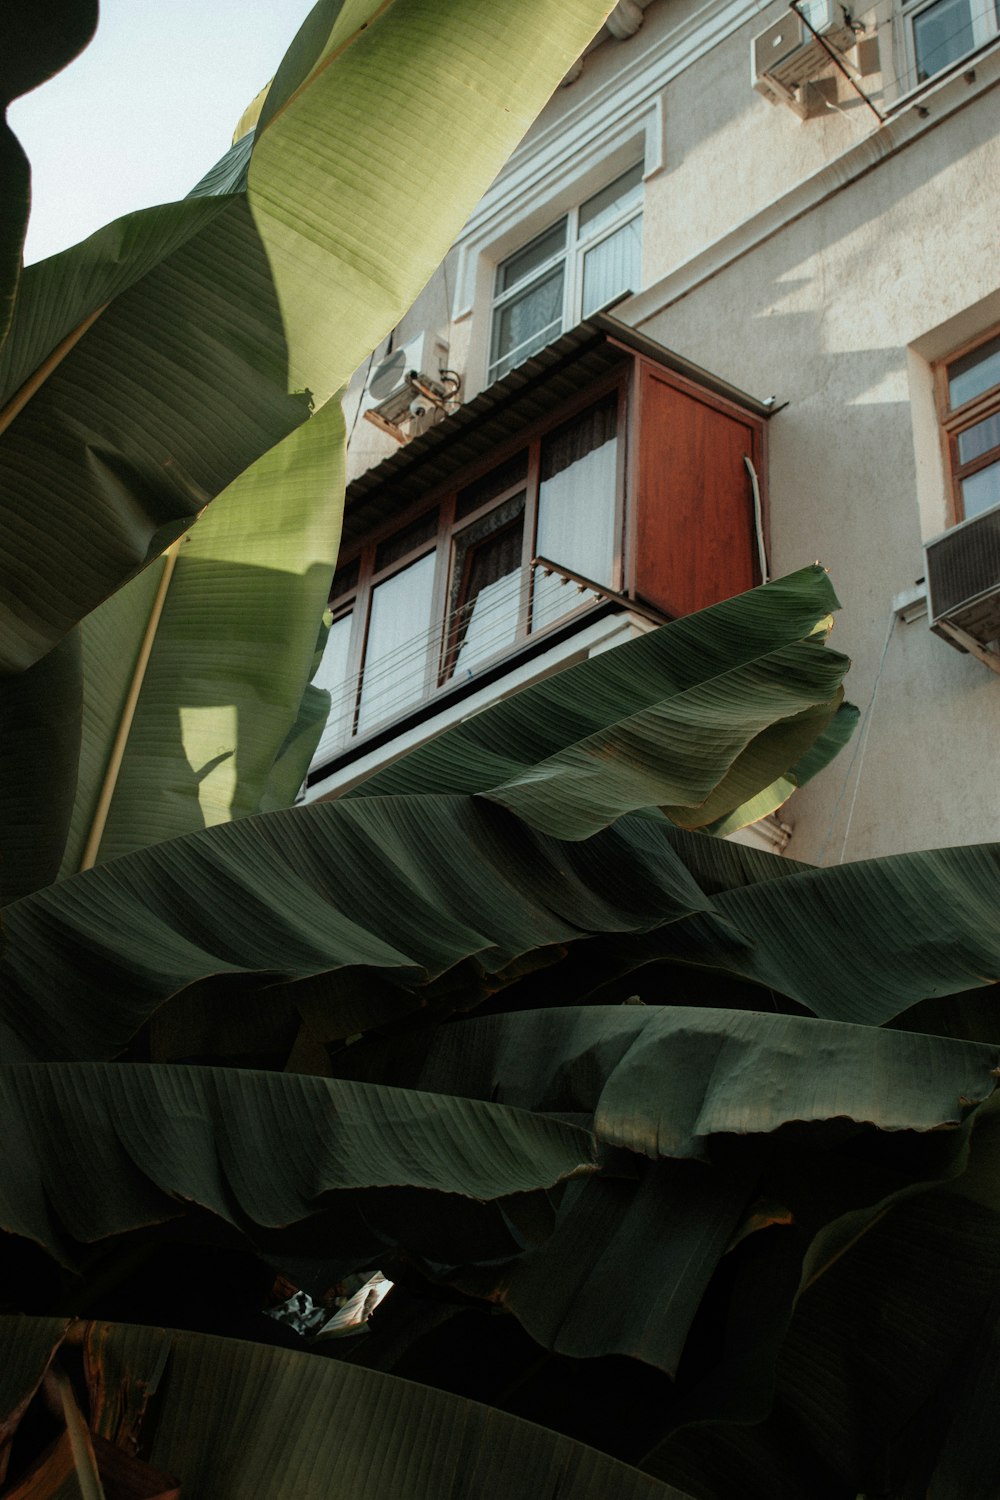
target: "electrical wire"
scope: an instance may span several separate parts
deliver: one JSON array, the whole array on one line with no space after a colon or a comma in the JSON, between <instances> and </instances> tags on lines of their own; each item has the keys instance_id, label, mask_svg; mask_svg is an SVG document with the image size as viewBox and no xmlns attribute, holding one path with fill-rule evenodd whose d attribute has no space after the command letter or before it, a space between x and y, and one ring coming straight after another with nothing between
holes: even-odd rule
<instances>
[{"instance_id":1,"label":"electrical wire","mask_svg":"<svg viewBox=\"0 0 1000 1500\"><path fill-rule=\"evenodd\" d=\"M857 737L852 755L845 772L844 779L834 804L829 824L816 857L816 863L821 864L831 837L846 790L856 763L857 769L851 801L837 863L843 863L861 780L864 759L876 698L882 677L887 654L898 616L894 606L890 612L888 626L876 674L860 731Z\"/></svg>"},{"instance_id":2,"label":"electrical wire","mask_svg":"<svg viewBox=\"0 0 1000 1500\"><path fill-rule=\"evenodd\" d=\"M511 589L498 592L485 606L479 597L451 612L441 624L435 623L427 630L416 634L345 682L341 691L332 697L324 739L334 727L345 740L351 736L343 732L360 709L370 715L377 704L376 718L388 718L395 704L382 707L387 697L402 698L401 708L420 700L429 653L439 648L449 655L449 641L466 616L469 624L476 623L475 658L463 667L460 654L468 638L459 645L449 676L451 681L459 680L464 671L470 677L483 659L494 655L528 627L531 611L540 607L537 599L512 611L511 606L521 591L522 571L511 574ZM572 580L556 580L563 587L570 587L597 602L598 598Z\"/></svg>"}]
</instances>

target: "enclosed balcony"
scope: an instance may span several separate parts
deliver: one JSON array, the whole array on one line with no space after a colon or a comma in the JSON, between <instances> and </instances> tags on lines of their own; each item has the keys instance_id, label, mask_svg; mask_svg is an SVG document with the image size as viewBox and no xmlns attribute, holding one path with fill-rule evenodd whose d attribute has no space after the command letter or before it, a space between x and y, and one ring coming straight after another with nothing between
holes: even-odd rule
<instances>
[{"instance_id":1,"label":"enclosed balcony","mask_svg":"<svg viewBox=\"0 0 1000 1500\"><path fill-rule=\"evenodd\" d=\"M553 343L360 478L348 488L342 551L330 598L334 619L317 683L331 691L331 710L309 779L313 795L339 790L356 775L492 700L634 632L741 592L759 580L764 547L765 406L599 313Z\"/></svg>"}]
</instances>

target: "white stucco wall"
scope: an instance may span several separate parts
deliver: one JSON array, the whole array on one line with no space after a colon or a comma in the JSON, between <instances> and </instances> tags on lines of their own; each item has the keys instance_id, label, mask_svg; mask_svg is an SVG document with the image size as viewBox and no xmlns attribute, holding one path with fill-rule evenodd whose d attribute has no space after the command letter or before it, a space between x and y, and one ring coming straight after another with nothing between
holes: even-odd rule
<instances>
[{"instance_id":1,"label":"white stucco wall","mask_svg":"<svg viewBox=\"0 0 1000 1500\"><path fill-rule=\"evenodd\" d=\"M820 558L829 569L843 603L833 642L854 658L848 693L864 712L859 740L789 806L794 857L832 861L929 846L1000 838L1000 678L929 633L925 618L906 623L892 617L892 601L923 575L922 541L946 525L943 467L931 392L930 363L1000 320L1000 46L976 57L974 66L938 80L882 127L845 81L828 90L833 107L806 121L763 100L749 85L749 40L785 7L653 0L639 34L591 53L577 82L558 92L399 331L402 339L423 328L444 334L470 396L484 384L491 267L519 233L518 202L524 201L524 238L537 231L547 212L600 170L601 141L627 143L641 129L646 143L644 291L615 312L661 342L755 395L787 403L770 424L769 490L772 571L778 575ZM900 34L887 0L860 14L878 38L885 75L871 70L862 83L882 109L893 96L892 43ZM392 443L369 428L351 450L352 474L388 452Z\"/></svg>"},{"instance_id":2,"label":"white stucco wall","mask_svg":"<svg viewBox=\"0 0 1000 1500\"><path fill-rule=\"evenodd\" d=\"M933 406L927 399L928 358L948 352L948 326L987 328L997 315L1000 150L996 137L999 87L984 94L697 286L641 323L643 331L747 389L789 403L770 422L770 511L773 572L781 574L819 558L829 568L844 607L836 625L835 644L853 658L849 695L864 711L879 680L863 750L852 746L820 779L794 799L795 838L790 852L806 859L854 858L934 845L1000 838L1000 780L994 766L1000 742L1000 678L930 634L925 620L890 625L893 599L924 574L921 541L946 526L943 478Z\"/></svg>"}]
</instances>

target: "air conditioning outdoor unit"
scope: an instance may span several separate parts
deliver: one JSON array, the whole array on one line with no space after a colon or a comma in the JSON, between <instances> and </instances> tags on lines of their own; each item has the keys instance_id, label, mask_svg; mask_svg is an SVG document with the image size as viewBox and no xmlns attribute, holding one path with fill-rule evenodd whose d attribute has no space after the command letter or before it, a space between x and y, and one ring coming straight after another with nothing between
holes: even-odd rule
<instances>
[{"instance_id":1,"label":"air conditioning outdoor unit","mask_svg":"<svg viewBox=\"0 0 1000 1500\"><path fill-rule=\"evenodd\" d=\"M856 44L857 38L849 13L837 0L801 0L801 15L792 10L753 39L751 45L751 75L754 88L772 103L784 103L799 107L796 91L829 69L832 59L819 37L840 54Z\"/></svg>"},{"instance_id":2,"label":"air conditioning outdoor unit","mask_svg":"<svg viewBox=\"0 0 1000 1500\"><path fill-rule=\"evenodd\" d=\"M396 423L407 414L414 399L414 392L410 382L411 375L419 375L423 368L425 336L421 334L395 350L375 365L369 376L362 404L362 412L375 411L384 421Z\"/></svg>"},{"instance_id":3,"label":"air conditioning outdoor unit","mask_svg":"<svg viewBox=\"0 0 1000 1500\"><path fill-rule=\"evenodd\" d=\"M942 625L952 625L983 647L1000 638L1000 505L957 525L925 544L925 557L930 627L958 649L965 649Z\"/></svg>"}]
</instances>

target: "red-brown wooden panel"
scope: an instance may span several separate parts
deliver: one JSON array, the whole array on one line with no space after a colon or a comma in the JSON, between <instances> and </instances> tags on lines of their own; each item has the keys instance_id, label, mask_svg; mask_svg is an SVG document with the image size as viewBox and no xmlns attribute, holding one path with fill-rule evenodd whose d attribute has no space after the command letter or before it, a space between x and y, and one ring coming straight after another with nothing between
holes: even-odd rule
<instances>
[{"instance_id":1,"label":"red-brown wooden panel","mask_svg":"<svg viewBox=\"0 0 1000 1500\"><path fill-rule=\"evenodd\" d=\"M635 591L641 597L673 617L685 615L746 590L757 582L752 490L744 462L745 454L760 468L760 432L752 417L743 419L676 386L647 366L640 373L637 494L632 525Z\"/></svg>"}]
</instances>

